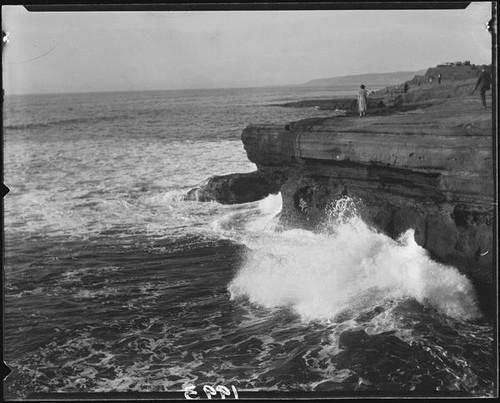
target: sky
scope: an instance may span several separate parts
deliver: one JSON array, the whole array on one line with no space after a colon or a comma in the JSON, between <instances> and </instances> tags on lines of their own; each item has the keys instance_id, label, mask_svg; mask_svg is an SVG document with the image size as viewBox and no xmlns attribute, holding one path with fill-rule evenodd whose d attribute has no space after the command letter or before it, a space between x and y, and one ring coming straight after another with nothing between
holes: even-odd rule
<instances>
[{"instance_id":1,"label":"sky","mask_svg":"<svg viewBox=\"0 0 500 403\"><path fill-rule=\"evenodd\" d=\"M473 2L464 10L366 10L240 11L112 12L29 12L21 6L2 6L2 29L8 33L9 42L2 47L3 85L6 94L120 91L278 86L303 83L313 79L358 74L421 70L443 62L468 60L476 64L491 64L491 37L485 27L491 16L491 2Z\"/></svg>"}]
</instances>

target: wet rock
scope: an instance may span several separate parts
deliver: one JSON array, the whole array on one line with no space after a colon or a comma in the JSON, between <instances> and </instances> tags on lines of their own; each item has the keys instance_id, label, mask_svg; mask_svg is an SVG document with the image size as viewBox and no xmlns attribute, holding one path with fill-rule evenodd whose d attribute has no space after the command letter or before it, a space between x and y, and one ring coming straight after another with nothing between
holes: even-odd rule
<instances>
[{"instance_id":1,"label":"wet rock","mask_svg":"<svg viewBox=\"0 0 500 403\"><path fill-rule=\"evenodd\" d=\"M202 186L191 189L184 197L184 200L189 200L202 202L211 201L215 201L224 204L238 204L256 201L264 198L270 194L278 193L279 189L279 184L273 181L270 181L267 177L256 171L251 173L238 173L221 176L213 176L206 181Z\"/></svg>"}]
</instances>

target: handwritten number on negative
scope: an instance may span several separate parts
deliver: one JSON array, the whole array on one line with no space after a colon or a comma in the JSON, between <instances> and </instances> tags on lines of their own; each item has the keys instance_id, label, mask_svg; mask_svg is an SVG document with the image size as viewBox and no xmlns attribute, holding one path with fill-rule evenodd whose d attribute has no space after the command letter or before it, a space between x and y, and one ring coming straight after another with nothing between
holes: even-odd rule
<instances>
[{"instance_id":1,"label":"handwritten number on negative","mask_svg":"<svg viewBox=\"0 0 500 403\"><path fill-rule=\"evenodd\" d=\"M213 399L211 398L219 393L221 399L225 399L227 395L230 396L232 390L235 399L239 399L238 393L236 388L233 384L231 387L231 391L226 387L218 384L215 388L210 385L204 385L203 389L208 399ZM200 399L194 385L188 385L185 389L184 397L189 400L195 400Z\"/></svg>"},{"instance_id":2,"label":"handwritten number on negative","mask_svg":"<svg viewBox=\"0 0 500 403\"><path fill-rule=\"evenodd\" d=\"M196 390L194 389L197 388L193 385L190 385L185 388L185 390L184 397L189 400L192 400L199 399L199 397L192 397L193 395L196 396L197 394Z\"/></svg>"}]
</instances>

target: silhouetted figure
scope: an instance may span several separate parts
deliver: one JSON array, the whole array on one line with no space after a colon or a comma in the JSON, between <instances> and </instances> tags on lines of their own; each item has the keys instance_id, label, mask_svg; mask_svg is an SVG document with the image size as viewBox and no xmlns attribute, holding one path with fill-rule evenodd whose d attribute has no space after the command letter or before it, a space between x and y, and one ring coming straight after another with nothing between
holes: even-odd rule
<instances>
[{"instance_id":1,"label":"silhouetted figure","mask_svg":"<svg viewBox=\"0 0 500 403\"><path fill-rule=\"evenodd\" d=\"M406 84L405 82L404 87L404 93L407 93L409 87L407 82Z\"/></svg>"},{"instance_id":2,"label":"silhouetted figure","mask_svg":"<svg viewBox=\"0 0 500 403\"><path fill-rule=\"evenodd\" d=\"M472 94L477 90L475 89L479 89L480 96L483 108L487 108L486 101L486 91L490 90L491 84L491 76L489 72L483 67L481 72L478 77L475 87L471 93Z\"/></svg>"},{"instance_id":3,"label":"silhouetted figure","mask_svg":"<svg viewBox=\"0 0 500 403\"><path fill-rule=\"evenodd\" d=\"M438 73L437 77L439 85L440 83L441 85L441 81L442 77L440 73Z\"/></svg>"},{"instance_id":4,"label":"silhouetted figure","mask_svg":"<svg viewBox=\"0 0 500 403\"><path fill-rule=\"evenodd\" d=\"M358 94L358 105L359 115L362 117L366 115L367 105L367 96L369 95L370 91L366 90L364 84L359 87L361 88Z\"/></svg>"}]
</instances>

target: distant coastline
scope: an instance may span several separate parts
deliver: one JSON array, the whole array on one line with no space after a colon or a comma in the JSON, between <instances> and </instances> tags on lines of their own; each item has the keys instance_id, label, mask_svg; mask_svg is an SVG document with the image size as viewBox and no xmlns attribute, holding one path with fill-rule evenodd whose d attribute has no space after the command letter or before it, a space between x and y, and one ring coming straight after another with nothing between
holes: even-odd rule
<instances>
[{"instance_id":1,"label":"distant coastline","mask_svg":"<svg viewBox=\"0 0 500 403\"><path fill-rule=\"evenodd\" d=\"M418 75L424 75L427 69L423 69L416 71L406 71L382 73L371 73L352 75L339 76L327 78L313 79L305 83L297 84L300 86L322 86L345 85L359 83L363 83L369 85L392 85L407 81Z\"/></svg>"},{"instance_id":2,"label":"distant coastline","mask_svg":"<svg viewBox=\"0 0 500 403\"><path fill-rule=\"evenodd\" d=\"M380 88L398 84L405 81L410 80L416 75L423 75L426 69L417 71L409 72L370 73L355 75L339 76L328 78L313 79L305 83L289 83L255 86L229 87L189 88L133 89L118 89L114 90L110 89L104 89L100 91L91 90L87 91L73 91L26 93L8 93L4 92L4 97L41 95L84 94L112 93L149 92L160 92L167 91L171 92L188 91L228 90L247 89L260 89L292 87L319 87L324 86L328 87L335 86L351 86L362 82L370 86L375 86Z\"/></svg>"}]
</instances>

